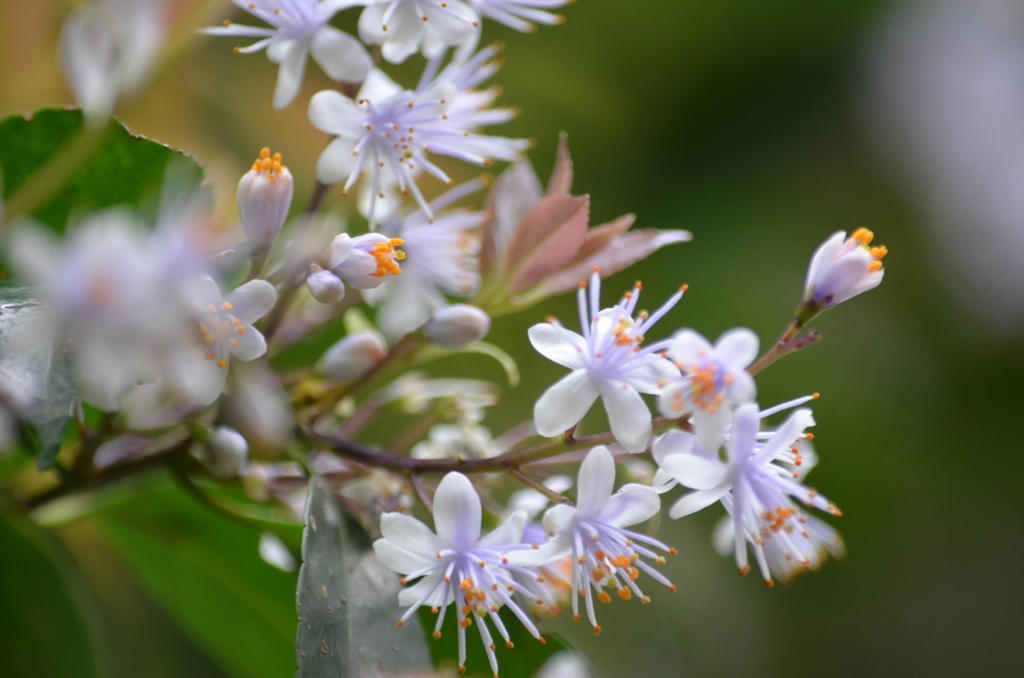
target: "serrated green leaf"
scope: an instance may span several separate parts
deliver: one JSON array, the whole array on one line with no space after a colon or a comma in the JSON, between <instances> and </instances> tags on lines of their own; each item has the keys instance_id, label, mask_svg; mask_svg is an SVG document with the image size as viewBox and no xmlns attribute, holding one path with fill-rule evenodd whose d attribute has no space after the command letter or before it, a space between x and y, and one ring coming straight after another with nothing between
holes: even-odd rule
<instances>
[{"instance_id":1,"label":"serrated green leaf","mask_svg":"<svg viewBox=\"0 0 1024 678\"><path fill-rule=\"evenodd\" d=\"M365 532L347 520L323 478L315 477L311 479L306 511L306 528L303 535L303 564L300 571L297 598L299 621L296 643L296 658L299 678L370 678L429 670L431 662L422 628L414 615L401 629L395 626L402 613L396 602L400 587L398 576L376 561Z\"/></svg>"},{"instance_id":2,"label":"serrated green leaf","mask_svg":"<svg viewBox=\"0 0 1024 678\"><path fill-rule=\"evenodd\" d=\"M187 635L236 678L278 678L293 671L294 611L295 575L283 572L262 561L257 553L262 528L231 521L201 505L166 480L160 488L133 500L103 509L92 518L102 534L154 599L165 607Z\"/></svg>"},{"instance_id":3,"label":"serrated green leaf","mask_svg":"<svg viewBox=\"0 0 1024 678\"><path fill-rule=\"evenodd\" d=\"M59 232L63 231L70 216L79 211L89 211L121 204L139 207L159 194L169 166L176 166L178 180L186 180L198 187L205 174L194 158L160 143L132 133L116 120L100 132L94 143L73 147L86 135L84 118L80 109L40 109L28 117L12 116L0 121L0 174L3 178L3 198L8 201L9 217L14 218L20 206L16 197L20 190L42 179L43 200L29 210L34 217ZM73 169L70 173L51 170L50 161L55 159ZM59 154L72 147L80 150L85 157L66 157ZM46 179L51 176L55 185L46 186Z\"/></svg>"}]
</instances>

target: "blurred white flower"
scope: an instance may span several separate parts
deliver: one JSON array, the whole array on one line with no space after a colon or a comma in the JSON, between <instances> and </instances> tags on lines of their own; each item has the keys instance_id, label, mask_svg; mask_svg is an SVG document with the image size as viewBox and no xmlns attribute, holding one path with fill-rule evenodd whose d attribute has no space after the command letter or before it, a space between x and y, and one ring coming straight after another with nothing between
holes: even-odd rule
<instances>
[{"instance_id":1,"label":"blurred white flower","mask_svg":"<svg viewBox=\"0 0 1024 678\"><path fill-rule=\"evenodd\" d=\"M382 360L388 350L383 338L376 332L368 330L351 333L334 344L325 352L320 362L319 368L326 378L341 384L354 383Z\"/></svg>"},{"instance_id":2,"label":"blurred white flower","mask_svg":"<svg viewBox=\"0 0 1024 678\"><path fill-rule=\"evenodd\" d=\"M651 315L643 311L633 318L641 290L639 284L611 309L600 309L600 276L594 271L588 291L582 284L578 289L578 307L583 336L567 330L557 320L532 326L528 335L534 348L547 358L573 371L546 391L534 405L534 421L540 436L555 436L579 423L598 397L602 399L612 431L617 441L630 452L637 453L646 449L652 430L652 415L639 393L658 394L670 380L680 376L678 368L659 354L669 345L667 341L656 342L641 348L645 333L682 298L683 290L679 290Z\"/></svg>"},{"instance_id":3,"label":"blurred white flower","mask_svg":"<svg viewBox=\"0 0 1024 678\"><path fill-rule=\"evenodd\" d=\"M373 289L402 272L398 262L405 258L405 252L396 248L403 245L403 240L399 238L389 238L378 233L368 233L352 238L345 232L335 237L331 244L328 255L328 267L339 278L362 290Z\"/></svg>"},{"instance_id":4,"label":"blurred white flower","mask_svg":"<svg viewBox=\"0 0 1024 678\"><path fill-rule=\"evenodd\" d=\"M365 5L368 0L232 0L235 4L268 24L272 28L257 28L226 22L224 26L202 29L206 34L261 38L256 42L244 48L234 48L237 53L250 53L266 48L268 59L280 65L274 96L274 108L282 109L293 101L300 89L308 55L334 80L355 83L362 81L373 64L365 48L358 40L331 26L329 22L336 13L350 7Z\"/></svg>"},{"instance_id":5,"label":"blurred white flower","mask_svg":"<svg viewBox=\"0 0 1024 678\"><path fill-rule=\"evenodd\" d=\"M489 429L474 422L467 421L455 424L437 424L431 428L427 440L416 444L410 453L413 458L422 459L476 459L493 457L501 453Z\"/></svg>"},{"instance_id":6,"label":"blurred white flower","mask_svg":"<svg viewBox=\"0 0 1024 678\"><path fill-rule=\"evenodd\" d=\"M271 155L269 148L263 148L250 170L239 180L236 195L243 230L253 249L258 250L269 248L279 233L287 217L292 200L294 188L292 175L281 162L281 153Z\"/></svg>"},{"instance_id":7,"label":"blurred white flower","mask_svg":"<svg viewBox=\"0 0 1024 678\"><path fill-rule=\"evenodd\" d=\"M861 227L847 238L844 231L837 231L817 249L812 257L808 270L803 302L814 311L830 308L857 295L877 287L880 283L884 274L881 260L888 253L885 246L868 247L873 239L873 232Z\"/></svg>"},{"instance_id":8,"label":"blurred white flower","mask_svg":"<svg viewBox=\"0 0 1024 678\"><path fill-rule=\"evenodd\" d=\"M561 7L575 0L467 0L483 17L495 20L509 27L524 33L530 33L536 31L536 24L556 25L564 22L564 17L544 10Z\"/></svg>"},{"instance_id":9,"label":"blurred white flower","mask_svg":"<svg viewBox=\"0 0 1024 678\"><path fill-rule=\"evenodd\" d=\"M442 347L452 349L461 349L483 339L490 330L491 320L485 312L474 306L463 304L455 304L437 309L424 326L424 334L432 342Z\"/></svg>"},{"instance_id":10,"label":"blurred white flower","mask_svg":"<svg viewBox=\"0 0 1024 678\"><path fill-rule=\"evenodd\" d=\"M61 29L58 51L62 70L76 101L88 112L110 114L120 98L130 94L142 83L162 45L165 31L164 16L166 10L164 0L90 0L79 4L67 15Z\"/></svg>"}]
</instances>

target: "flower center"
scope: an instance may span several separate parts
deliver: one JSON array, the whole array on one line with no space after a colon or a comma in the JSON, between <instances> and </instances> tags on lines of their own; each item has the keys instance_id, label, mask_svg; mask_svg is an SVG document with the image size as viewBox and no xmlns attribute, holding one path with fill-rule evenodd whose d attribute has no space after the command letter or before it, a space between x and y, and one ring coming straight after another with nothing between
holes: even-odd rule
<instances>
[{"instance_id":1,"label":"flower center","mask_svg":"<svg viewBox=\"0 0 1024 678\"><path fill-rule=\"evenodd\" d=\"M873 259L869 266L869 271L873 272L882 269L882 260L888 252L885 246L868 247L874 238L874 233L865 228L855 230L847 244L848 249L859 245L868 250Z\"/></svg>"},{"instance_id":2,"label":"flower center","mask_svg":"<svg viewBox=\"0 0 1024 678\"><path fill-rule=\"evenodd\" d=\"M226 356L228 350L239 347L240 341L239 337L244 335L246 330L240 321L228 312L234 308L230 303L225 301L219 308L210 303L203 307L196 303L195 310L205 314L199 321L198 327L201 341L206 350L202 357L209 361L216 361L218 367L225 368L229 365Z\"/></svg>"},{"instance_id":3,"label":"flower center","mask_svg":"<svg viewBox=\"0 0 1024 678\"><path fill-rule=\"evenodd\" d=\"M269 146L261 149L259 158L254 161L251 170L261 175L265 176L273 183L286 167L281 163L282 157L280 153L274 153L272 157Z\"/></svg>"},{"instance_id":4,"label":"flower center","mask_svg":"<svg viewBox=\"0 0 1024 678\"><path fill-rule=\"evenodd\" d=\"M380 242L376 244L368 251L375 259L377 263L377 268L375 272L371 274L374 277L383 277L389 275L400 275L401 269L397 262L405 259L405 252L394 249L404 244L404 240L400 238L392 238L387 241Z\"/></svg>"}]
</instances>

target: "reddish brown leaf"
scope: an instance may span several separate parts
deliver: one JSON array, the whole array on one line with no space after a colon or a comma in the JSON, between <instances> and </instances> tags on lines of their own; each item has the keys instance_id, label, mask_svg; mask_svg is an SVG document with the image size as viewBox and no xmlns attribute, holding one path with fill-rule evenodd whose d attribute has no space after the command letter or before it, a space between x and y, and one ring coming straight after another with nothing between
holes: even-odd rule
<instances>
[{"instance_id":1,"label":"reddish brown leaf","mask_svg":"<svg viewBox=\"0 0 1024 678\"><path fill-rule=\"evenodd\" d=\"M546 196L521 219L512 236L506 255L506 270L513 272L509 287L510 291L520 291L536 284L545 277L557 271L573 260L585 240L589 216L589 196L574 197L566 195Z\"/></svg>"},{"instance_id":2,"label":"reddish brown leaf","mask_svg":"<svg viewBox=\"0 0 1024 678\"><path fill-rule=\"evenodd\" d=\"M527 161L514 163L498 177L489 195L486 208L491 214L491 218L481 227L481 274L486 275L494 263L503 261L505 251L516 226L522 218L542 198L542 187L533 169Z\"/></svg>"},{"instance_id":3,"label":"reddish brown leaf","mask_svg":"<svg viewBox=\"0 0 1024 678\"><path fill-rule=\"evenodd\" d=\"M559 137L559 144L554 168L548 184L547 195L566 195L570 193L573 180L573 164L568 147L568 135L563 131Z\"/></svg>"}]
</instances>

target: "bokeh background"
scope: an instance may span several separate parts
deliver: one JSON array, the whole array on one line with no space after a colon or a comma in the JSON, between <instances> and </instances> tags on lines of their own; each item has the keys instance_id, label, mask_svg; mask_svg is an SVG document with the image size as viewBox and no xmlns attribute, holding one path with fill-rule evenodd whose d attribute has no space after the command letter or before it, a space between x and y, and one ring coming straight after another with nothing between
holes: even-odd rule
<instances>
[{"instance_id":1,"label":"bokeh background","mask_svg":"<svg viewBox=\"0 0 1024 678\"><path fill-rule=\"evenodd\" d=\"M889 249L884 285L820 318L825 341L774 366L758 377L760 402L769 404L818 390L816 444L822 462L809 479L845 511L834 523L846 537L848 558L768 591L756 576L743 578L709 546L717 509L660 527L660 536L681 551L665 568L680 593L651 590L651 605L614 604L602 610L602 636L565 623L553 627L588 654L600 676L1024 675L1024 490L1024 457L1018 428L1024 416L1024 5L1006 0L922 0L918 2L787 0L584 0L565 8L566 24L524 36L488 23L483 39L505 42L502 103L522 107L522 116L495 132L538 140L529 157L546 179L559 130L568 132L576 169L575 192L591 194L593 224L635 211L640 227L690 229L694 242L666 250L605 284L616 291L641 276L652 307L682 282L691 285L686 298L658 328L663 334L686 324L711 337L735 325L749 325L767 344L782 330L801 290L807 259L832 231L869 226ZM0 526L0 676L286 676L292 665L293 576L273 570L255 557L256 536L159 487L150 500L113 499L105 514L46 530L7 514ZM193 35L192 27L235 16L229 2L171 2L173 57L121 116L132 129L200 157L214 183L224 224L234 223L234 184L263 144L283 152L302 199L309 191L315 159L327 138L308 125L304 102L329 82L311 66L302 96L282 113L270 107L275 68L263 55L234 56L232 40ZM73 103L57 71L55 48L60 21L70 2L3 0L0 4L0 116ZM533 400L563 372L531 351L524 329L550 313L574 319L572 299L560 299L495 324L494 335L519 358L525 378L486 421L498 433L529 417ZM153 566L171 552L191 563L154 578ZM395 75L411 85L422 62L413 58ZM501 379L492 364L453 366ZM253 603L258 620L234 612L238 599ZM353 206L335 191L328 204L342 214ZM252 634L271 639L243 657ZM154 592L153 580L179 582L173 591ZM220 544L217 559L201 546L202 538ZM354 31L356 11L335 22ZM503 665L513 671L515 653L504 653Z\"/></svg>"}]
</instances>

